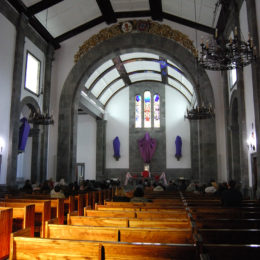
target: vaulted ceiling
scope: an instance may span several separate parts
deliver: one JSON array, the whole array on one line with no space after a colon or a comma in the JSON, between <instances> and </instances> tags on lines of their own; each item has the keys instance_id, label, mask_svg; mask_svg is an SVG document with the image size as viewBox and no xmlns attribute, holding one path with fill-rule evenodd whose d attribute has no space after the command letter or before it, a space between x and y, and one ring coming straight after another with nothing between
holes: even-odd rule
<instances>
[{"instance_id":1,"label":"vaulted ceiling","mask_svg":"<svg viewBox=\"0 0 260 260\"><path fill-rule=\"evenodd\" d=\"M218 27L220 31L228 16L223 4L230 1L222 0L7 0L18 12L23 13L29 18L29 23L49 42L53 44L55 48L60 48L60 43L78 34L104 22L107 24L117 23L120 18L140 18L144 17L159 21L168 20L182 24L208 33L214 33L214 28Z\"/></svg>"}]
</instances>

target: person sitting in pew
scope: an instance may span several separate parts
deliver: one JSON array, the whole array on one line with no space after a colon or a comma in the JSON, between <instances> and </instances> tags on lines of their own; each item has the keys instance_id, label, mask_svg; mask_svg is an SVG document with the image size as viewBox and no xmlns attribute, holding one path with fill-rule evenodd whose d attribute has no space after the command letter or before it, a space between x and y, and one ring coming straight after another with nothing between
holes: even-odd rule
<instances>
[{"instance_id":1,"label":"person sitting in pew","mask_svg":"<svg viewBox=\"0 0 260 260\"><path fill-rule=\"evenodd\" d=\"M144 192L142 188L139 187L138 186L134 192L134 197L132 197L130 201L133 202L148 202L148 199L144 197Z\"/></svg>"},{"instance_id":2,"label":"person sitting in pew","mask_svg":"<svg viewBox=\"0 0 260 260\"><path fill-rule=\"evenodd\" d=\"M235 207L240 206L242 199L243 199L242 196L241 192L237 189L236 188L236 183L234 180L230 180L228 185L228 189L223 191L221 195L221 197L222 205L228 207Z\"/></svg>"},{"instance_id":3,"label":"person sitting in pew","mask_svg":"<svg viewBox=\"0 0 260 260\"><path fill-rule=\"evenodd\" d=\"M58 184L56 185L55 186L53 190L51 190L50 194L51 198L65 198L65 196L61 189L61 188Z\"/></svg>"}]
</instances>

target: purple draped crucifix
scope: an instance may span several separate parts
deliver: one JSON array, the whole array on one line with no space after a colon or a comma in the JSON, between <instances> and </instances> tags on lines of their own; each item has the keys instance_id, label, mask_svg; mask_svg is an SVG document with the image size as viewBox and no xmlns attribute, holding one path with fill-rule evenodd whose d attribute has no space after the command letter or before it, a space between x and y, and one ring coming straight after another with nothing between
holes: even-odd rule
<instances>
[{"instance_id":1,"label":"purple draped crucifix","mask_svg":"<svg viewBox=\"0 0 260 260\"><path fill-rule=\"evenodd\" d=\"M114 158L118 161L120 157L120 142L118 136L113 140L114 155Z\"/></svg>"},{"instance_id":2,"label":"purple draped crucifix","mask_svg":"<svg viewBox=\"0 0 260 260\"><path fill-rule=\"evenodd\" d=\"M153 155L155 151L157 143L156 144L156 139L150 138L150 136L148 132L146 132L144 138L138 140L138 144L142 159L143 159L145 163L150 163Z\"/></svg>"}]
</instances>

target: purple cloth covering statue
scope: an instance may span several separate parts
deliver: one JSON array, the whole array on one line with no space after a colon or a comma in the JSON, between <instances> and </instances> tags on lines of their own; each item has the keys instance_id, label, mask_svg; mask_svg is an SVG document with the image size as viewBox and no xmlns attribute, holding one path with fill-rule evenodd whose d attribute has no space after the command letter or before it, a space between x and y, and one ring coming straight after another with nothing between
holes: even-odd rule
<instances>
[{"instance_id":1,"label":"purple cloth covering statue","mask_svg":"<svg viewBox=\"0 0 260 260\"><path fill-rule=\"evenodd\" d=\"M146 132L144 138L138 140L138 145L140 150L141 156L145 163L150 163L153 155L155 151L157 143L156 144L156 139L150 138L150 136L148 132Z\"/></svg>"},{"instance_id":2,"label":"purple cloth covering statue","mask_svg":"<svg viewBox=\"0 0 260 260\"><path fill-rule=\"evenodd\" d=\"M19 121L23 123L22 124L20 127L19 132L19 140L18 151L21 152L19 153L24 152L26 145L27 141L30 131L30 126L27 119L25 117L23 118Z\"/></svg>"},{"instance_id":3,"label":"purple cloth covering statue","mask_svg":"<svg viewBox=\"0 0 260 260\"><path fill-rule=\"evenodd\" d=\"M119 160L120 156L120 142L118 136L113 140L114 155L114 158L117 160Z\"/></svg>"},{"instance_id":4,"label":"purple cloth covering statue","mask_svg":"<svg viewBox=\"0 0 260 260\"><path fill-rule=\"evenodd\" d=\"M180 160L180 159L182 156L182 140L180 136L177 136L175 140L176 150L176 152L175 157L178 159L176 160Z\"/></svg>"}]
</instances>

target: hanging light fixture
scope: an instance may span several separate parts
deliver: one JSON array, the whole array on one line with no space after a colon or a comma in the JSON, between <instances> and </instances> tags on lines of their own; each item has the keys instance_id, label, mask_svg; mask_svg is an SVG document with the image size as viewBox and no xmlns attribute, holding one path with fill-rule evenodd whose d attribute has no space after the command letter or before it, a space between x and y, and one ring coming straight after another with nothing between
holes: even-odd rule
<instances>
[{"instance_id":1,"label":"hanging light fixture","mask_svg":"<svg viewBox=\"0 0 260 260\"><path fill-rule=\"evenodd\" d=\"M199 60L195 59L195 65L197 73L197 78L198 76L197 82L198 82L195 88L196 88L197 92L197 106L193 106L189 111L187 108L186 115L183 117L191 120L198 120L214 118L214 110L211 104L206 105L201 101L200 88L200 84L198 67L199 67L198 61ZM196 21L196 0L194 0L195 16L195 23ZM195 36L196 46L197 48L197 29L195 32Z\"/></svg>"},{"instance_id":2,"label":"hanging light fixture","mask_svg":"<svg viewBox=\"0 0 260 260\"><path fill-rule=\"evenodd\" d=\"M215 30L215 37L204 42L202 38L201 45L201 49L200 54L198 58L199 64L205 69L210 70L221 71L242 68L250 64L256 60L256 48L253 44L253 38L249 36L247 41L242 40L237 27L234 27L234 36L227 40L220 40L218 37L218 29ZM224 3L223 1L219 0L215 7L218 7L221 3L223 7Z\"/></svg>"},{"instance_id":3,"label":"hanging light fixture","mask_svg":"<svg viewBox=\"0 0 260 260\"><path fill-rule=\"evenodd\" d=\"M31 115L29 117L28 122L33 124L40 125L47 125L54 124L53 116L48 113L44 114L36 113L31 113Z\"/></svg>"}]
</instances>

